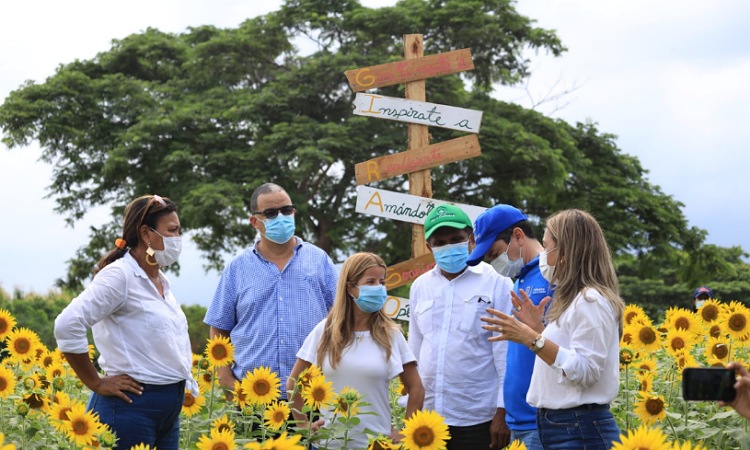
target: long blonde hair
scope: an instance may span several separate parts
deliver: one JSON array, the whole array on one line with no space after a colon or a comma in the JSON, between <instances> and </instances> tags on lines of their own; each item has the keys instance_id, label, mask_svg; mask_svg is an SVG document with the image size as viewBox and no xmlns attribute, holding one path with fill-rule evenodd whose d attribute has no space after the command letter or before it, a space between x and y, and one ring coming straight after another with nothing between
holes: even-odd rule
<instances>
[{"instance_id":1,"label":"long blonde hair","mask_svg":"<svg viewBox=\"0 0 750 450\"><path fill-rule=\"evenodd\" d=\"M613 262L603 231L593 216L586 212L576 209L569 209L555 213L546 220L546 228L557 247L557 260L552 281L555 287L552 303L545 317L548 322L554 322L568 308L579 294L587 288L595 289L608 300L615 314L620 333L622 334L622 319L624 303L619 294L619 286Z\"/></svg>"},{"instance_id":2,"label":"long blonde hair","mask_svg":"<svg viewBox=\"0 0 750 450\"><path fill-rule=\"evenodd\" d=\"M334 304L328 315L322 338L318 347L317 356L318 365L321 366L327 353L330 365L334 368L339 364L343 351L354 340L354 308L357 308L347 288L356 286L359 280L369 268L378 266L386 268L384 261L376 254L363 252L352 255L344 262L339 275L336 294ZM369 320L369 329L371 336L386 353L386 360L390 358L391 352L391 343L390 334L392 330L400 328L382 310L371 314Z\"/></svg>"}]
</instances>

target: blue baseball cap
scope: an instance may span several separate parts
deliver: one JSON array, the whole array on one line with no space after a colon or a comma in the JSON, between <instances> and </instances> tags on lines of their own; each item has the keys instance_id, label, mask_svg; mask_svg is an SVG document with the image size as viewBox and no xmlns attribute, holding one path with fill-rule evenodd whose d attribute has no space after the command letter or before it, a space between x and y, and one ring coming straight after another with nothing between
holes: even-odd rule
<instances>
[{"instance_id":1,"label":"blue baseball cap","mask_svg":"<svg viewBox=\"0 0 750 450\"><path fill-rule=\"evenodd\" d=\"M702 286L700 287L695 289L694 294L694 299L703 294L705 294L710 298L714 298L714 294L713 290L706 286Z\"/></svg>"},{"instance_id":2,"label":"blue baseball cap","mask_svg":"<svg viewBox=\"0 0 750 450\"><path fill-rule=\"evenodd\" d=\"M499 204L490 208L477 217L474 226L474 237L476 242L476 246L468 258L467 263L470 266L475 266L482 260L493 244L499 234L520 221L527 220L527 217L521 211L514 207L506 204Z\"/></svg>"}]
</instances>

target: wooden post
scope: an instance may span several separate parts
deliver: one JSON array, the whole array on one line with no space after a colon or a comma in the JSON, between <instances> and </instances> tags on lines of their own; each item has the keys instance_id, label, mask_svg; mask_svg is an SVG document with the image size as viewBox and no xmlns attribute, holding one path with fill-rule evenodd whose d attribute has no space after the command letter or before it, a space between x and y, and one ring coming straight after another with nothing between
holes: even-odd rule
<instances>
[{"instance_id":1,"label":"wooden post","mask_svg":"<svg viewBox=\"0 0 750 450\"><path fill-rule=\"evenodd\" d=\"M426 169L409 174L409 194L429 198L433 196L430 169ZM427 125L408 124L408 136L407 151L414 149L420 149L429 145L429 134ZM421 34L404 35L404 46L405 60L422 57L424 52L423 38ZM430 253L425 244L424 229L422 225L412 224L412 259ZM405 83L405 97L411 100L426 101L425 86L425 80L419 80Z\"/></svg>"}]
</instances>

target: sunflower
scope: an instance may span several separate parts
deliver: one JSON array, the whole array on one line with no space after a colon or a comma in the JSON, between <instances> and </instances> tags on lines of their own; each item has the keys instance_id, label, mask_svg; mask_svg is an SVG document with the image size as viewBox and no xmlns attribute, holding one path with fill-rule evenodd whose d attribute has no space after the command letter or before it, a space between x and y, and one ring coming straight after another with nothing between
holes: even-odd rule
<instances>
[{"instance_id":1,"label":"sunflower","mask_svg":"<svg viewBox=\"0 0 750 450\"><path fill-rule=\"evenodd\" d=\"M58 378L63 378L68 374L64 365L60 362L57 361L52 363L46 367L45 376L47 380L54 380Z\"/></svg>"},{"instance_id":2,"label":"sunflower","mask_svg":"<svg viewBox=\"0 0 750 450\"><path fill-rule=\"evenodd\" d=\"M219 418L214 420L211 424L211 428L219 431L223 431L230 430L234 432L235 424L232 420L231 421L225 413L224 415Z\"/></svg>"},{"instance_id":3,"label":"sunflower","mask_svg":"<svg viewBox=\"0 0 750 450\"><path fill-rule=\"evenodd\" d=\"M671 450L708 450L703 446L699 444L694 444L690 441L686 441L682 444L678 444L680 443L676 441L670 449Z\"/></svg>"},{"instance_id":4,"label":"sunflower","mask_svg":"<svg viewBox=\"0 0 750 450\"><path fill-rule=\"evenodd\" d=\"M217 335L212 339L209 338L205 353L208 360L211 364L217 367L222 367L230 365L232 363L234 356L234 347L230 342L228 337L219 335Z\"/></svg>"},{"instance_id":5,"label":"sunflower","mask_svg":"<svg viewBox=\"0 0 750 450\"><path fill-rule=\"evenodd\" d=\"M625 306L623 313L623 320L625 325L630 325L634 323L652 324L648 316L645 312L642 307L634 304L629 304Z\"/></svg>"},{"instance_id":6,"label":"sunflower","mask_svg":"<svg viewBox=\"0 0 750 450\"><path fill-rule=\"evenodd\" d=\"M726 362L714 356L710 356L708 357L707 358L707 366L712 367L720 367L722 368L727 366Z\"/></svg>"},{"instance_id":7,"label":"sunflower","mask_svg":"<svg viewBox=\"0 0 750 450\"><path fill-rule=\"evenodd\" d=\"M653 372L640 372L636 374L636 376L639 383L639 390L646 393L649 393L653 391Z\"/></svg>"},{"instance_id":8,"label":"sunflower","mask_svg":"<svg viewBox=\"0 0 750 450\"><path fill-rule=\"evenodd\" d=\"M507 450L526 450L527 448L523 442L519 440L514 440L509 446L504 449Z\"/></svg>"},{"instance_id":9,"label":"sunflower","mask_svg":"<svg viewBox=\"0 0 750 450\"><path fill-rule=\"evenodd\" d=\"M335 409L337 413L343 416L351 417L355 415L359 412L359 403L362 398L358 391L348 386L346 386L339 394L335 402Z\"/></svg>"},{"instance_id":10,"label":"sunflower","mask_svg":"<svg viewBox=\"0 0 750 450\"><path fill-rule=\"evenodd\" d=\"M332 382L326 382L325 377L321 375L310 380L309 384L303 388L302 395L306 405L307 405L314 409L319 409L324 405L332 404L335 398L335 394L332 388Z\"/></svg>"},{"instance_id":11,"label":"sunflower","mask_svg":"<svg viewBox=\"0 0 750 450\"><path fill-rule=\"evenodd\" d=\"M5 309L0 309L0 341L7 337L12 331L16 324L16 320L10 312Z\"/></svg>"},{"instance_id":12,"label":"sunflower","mask_svg":"<svg viewBox=\"0 0 750 450\"><path fill-rule=\"evenodd\" d=\"M267 439L259 448L263 450L304 450L304 446L298 444L302 436L299 434L288 436L286 431L281 434L281 435L274 439ZM254 447L245 447L249 449Z\"/></svg>"},{"instance_id":13,"label":"sunflower","mask_svg":"<svg viewBox=\"0 0 750 450\"><path fill-rule=\"evenodd\" d=\"M133 446L128 450L156 450L156 448L151 449L150 445L142 443L140 444L138 444Z\"/></svg>"},{"instance_id":14,"label":"sunflower","mask_svg":"<svg viewBox=\"0 0 750 450\"><path fill-rule=\"evenodd\" d=\"M620 364L626 366L632 363L636 356L635 352L631 348L625 347L621 347L619 354Z\"/></svg>"},{"instance_id":15,"label":"sunflower","mask_svg":"<svg viewBox=\"0 0 750 450\"><path fill-rule=\"evenodd\" d=\"M632 337L632 341L630 345L635 348L639 348L649 352L655 351L660 348L659 332L651 325L638 323L628 326L628 328Z\"/></svg>"},{"instance_id":16,"label":"sunflower","mask_svg":"<svg viewBox=\"0 0 750 450\"><path fill-rule=\"evenodd\" d=\"M724 312L719 317L719 323L724 324L724 329L733 339L745 339L750 333L750 311L747 307L736 301L732 301L726 308Z\"/></svg>"},{"instance_id":17,"label":"sunflower","mask_svg":"<svg viewBox=\"0 0 750 450\"><path fill-rule=\"evenodd\" d=\"M621 346L627 346L632 344L632 328L627 326L625 326L620 342Z\"/></svg>"},{"instance_id":18,"label":"sunflower","mask_svg":"<svg viewBox=\"0 0 750 450\"><path fill-rule=\"evenodd\" d=\"M108 425L102 424L100 432L98 435L98 440L102 447L106 448L110 448L115 447L118 439L115 434Z\"/></svg>"},{"instance_id":19,"label":"sunflower","mask_svg":"<svg viewBox=\"0 0 750 450\"><path fill-rule=\"evenodd\" d=\"M668 332L663 344L668 353L670 353L673 357L678 352L691 349L695 342L694 336L686 330L678 328L679 329L672 329Z\"/></svg>"},{"instance_id":20,"label":"sunflower","mask_svg":"<svg viewBox=\"0 0 750 450\"><path fill-rule=\"evenodd\" d=\"M393 394L397 396L403 396L407 394L406 389L404 385L398 377L397 376L391 384L391 389Z\"/></svg>"},{"instance_id":21,"label":"sunflower","mask_svg":"<svg viewBox=\"0 0 750 450\"><path fill-rule=\"evenodd\" d=\"M200 437L196 447L200 450L233 450L236 448L235 435L234 431L228 430L224 431L220 431L216 429L212 429L210 432L210 437L204 434Z\"/></svg>"},{"instance_id":22,"label":"sunflower","mask_svg":"<svg viewBox=\"0 0 750 450\"><path fill-rule=\"evenodd\" d=\"M269 367L257 367L253 372L248 372L242 382L242 390L247 394L248 403L253 404L259 404L268 405L280 396L280 381L276 373L272 372Z\"/></svg>"},{"instance_id":23,"label":"sunflower","mask_svg":"<svg viewBox=\"0 0 750 450\"><path fill-rule=\"evenodd\" d=\"M17 328L10 332L7 337L6 346L6 350L10 353L10 357L15 361L21 362L25 359L34 358L36 354L35 350L40 341L36 333L26 328Z\"/></svg>"},{"instance_id":24,"label":"sunflower","mask_svg":"<svg viewBox=\"0 0 750 450\"><path fill-rule=\"evenodd\" d=\"M633 365L638 371L639 373L650 372L656 372L657 364L655 360L649 357L643 357Z\"/></svg>"},{"instance_id":25,"label":"sunflower","mask_svg":"<svg viewBox=\"0 0 750 450\"><path fill-rule=\"evenodd\" d=\"M421 410L415 412L410 418L405 420L402 433L404 436L403 443L405 450L437 450L445 448L446 441L450 439L450 435L442 417L436 412L432 410Z\"/></svg>"},{"instance_id":26,"label":"sunflower","mask_svg":"<svg viewBox=\"0 0 750 450\"><path fill-rule=\"evenodd\" d=\"M49 402L48 398L44 395L37 393L28 393L22 397L21 401L29 406L31 410L35 410L47 412L49 411Z\"/></svg>"},{"instance_id":27,"label":"sunflower","mask_svg":"<svg viewBox=\"0 0 750 450\"><path fill-rule=\"evenodd\" d=\"M58 353L54 351L45 350L42 355L38 356L38 360L43 368L47 369L56 364L63 366L63 361L60 357Z\"/></svg>"},{"instance_id":28,"label":"sunflower","mask_svg":"<svg viewBox=\"0 0 750 450\"><path fill-rule=\"evenodd\" d=\"M202 356L198 354L192 353L192 365L193 369L197 369L199 367L199 363L202 358Z\"/></svg>"},{"instance_id":29,"label":"sunflower","mask_svg":"<svg viewBox=\"0 0 750 450\"><path fill-rule=\"evenodd\" d=\"M379 435L369 439L369 444L366 450L399 450L402 446L399 444L394 444L391 439L383 435Z\"/></svg>"},{"instance_id":30,"label":"sunflower","mask_svg":"<svg viewBox=\"0 0 750 450\"><path fill-rule=\"evenodd\" d=\"M681 329L693 335L700 335L702 332L701 325L699 320L695 313L683 308L673 307L666 311L665 325L667 325L668 329Z\"/></svg>"},{"instance_id":31,"label":"sunflower","mask_svg":"<svg viewBox=\"0 0 750 450\"><path fill-rule=\"evenodd\" d=\"M289 417L291 411L287 403L283 402L273 401L266 409L264 412L265 427L274 431L280 430Z\"/></svg>"},{"instance_id":32,"label":"sunflower","mask_svg":"<svg viewBox=\"0 0 750 450\"><path fill-rule=\"evenodd\" d=\"M74 406L84 406L83 403L78 400L73 400L66 403L52 403L49 416L54 427L61 432L65 432L69 426L69 414Z\"/></svg>"},{"instance_id":33,"label":"sunflower","mask_svg":"<svg viewBox=\"0 0 750 450\"><path fill-rule=\"evenodd\" d=\"M0 365L0 399L5 398L14 393L16 384L16 379L12 371L4 365Z\"/></svg>"},{"instance_id":34,"label":"sunflower","mask_svg":"<svg viewBox=\"0 0 750 450\"><path fill-rule=\"evenodd\" d=\"M725 307L718 300L714 299L707 299L703 304L697 311L697 315L703 322L707 324L715 322L723 311Z\"/></svg>"},{"instance_id":35,"label":"sunflower","mask_svg":"<svg viewBox=\"0 0 750 450\"><path fill-rule=\"evenodd\" d=\"M96 414L90 411L86 412L86 406L82 403L72 405L68 415L68 422L67 433L69 440L77 445L91 445L95 438L95 435L101 431L101 425Z\"/></svg>"},{"instance_id":36,"label":"sunflower","mask_svg":"<svg viewBox=\"0 0 750 450\"><path fill-rule=\"evenodd\" d=\"M49 390L47 392L49 398L50 404L70 404L72 401L70 397L67 393L59 391L53 392Z\"/></svg>"},{"instance_id":37,"label":"sunflower","mask_svg":"<svg viewBox=\"0 0 750 450\"><path fill-rule=\"evenodd\" d=\"M182 412L186 417L191 417L200 412L206 401L205 397L202 395L194 396L191 391L187 390L186 389L182 408Z\"/></svg>"},{"instance_id":38,"label":"sunflower","mask_svg":"<svg viewBox=\"0 0 750 450\"><path fill-rule=\"evenodd\" d=\"M733 357L730 354L730 344L728 340L723 338L719 338L709 337L709 338L706 344L705 353L706 358L714 357L720 360L727 362Z\"/></svg>"},{"instance_id":39,"label":"sunflower","mask_svg":"<svg viewBox=\"0 0 750 450\"><path fill-rule=\"evenodd\" d=\"M10 443L6 444L4 444L4 435L1 431L0 434L0 450L16 450L16 446L15 445Z\"/></svg>"},{"instance_id":40,"label":"sunflower","mask_svg":"<svg viewBox=\"0 0 750 450\"><path fill-rule=\"evenodd\" d=\"M238 380L234 380L234 389L232 392L233 396L232 400L235 405L239 407L240 410L244 410L246 406L248 406L247 396L246 391L242 387L242 383Z\"/></svg>"},{"instance_id":41,"label":"sunflower","mask_svg":"<svg viewBox=\"0 0 750 450\"><path fill-rule=\"evenodd\" d=\"M666 404L663 397L661 395L642 393L641 391L640 396L642 398L635 403L635 412L641 420L642 423L649 425L655 422L663 420L666 418Z\"/></svg>"},{"instance_id":42,"label":"sunflower","mask_svg":"<svg viewBox=\"0 0 750 450\"><path fill-rule=\"evenodd\" d=\"M668 450L672 447L667 442L667 436L660 428L650 428L645 425L643 425L638 428L620 436L620 442L614 442L611 450Z\"/></svg>"},{"instance_id":43,"label":"sunflower","mask_svg":"<svg viewBox=\"0 0 750 450\"><path fill-rule=\"evenodd\" d=\"M681 351L677 352L673 355L675 363L680 371L675 375L679 378L681 378L681 371L686 367L690 367L698 365L695 358L690 351L686 350Z\"/></svg>"}]
</instances>

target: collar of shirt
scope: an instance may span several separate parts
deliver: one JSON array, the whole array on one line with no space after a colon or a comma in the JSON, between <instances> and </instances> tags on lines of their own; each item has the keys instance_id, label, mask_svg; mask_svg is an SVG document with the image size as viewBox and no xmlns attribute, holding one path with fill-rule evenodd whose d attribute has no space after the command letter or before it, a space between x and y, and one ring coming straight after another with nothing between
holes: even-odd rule
<instances>
[{"instance_id":1,"label":"collar of shirt","mask_svg":"<svg viewBox=\"0 0 750 450\"><path fill-rule=\"evenodd\" d=\"M142 278L150 282L150 279L143 268L142 268L131 254L128 251L123 258L127 265L133 270L133 274L138 277ZM170 291L170 284L169 280L163 272L159 270L158 274L163 284L164 291L166 296L168 291Z\"/></svg>"},{"instance_id":2,"label":"collar of shirt","mask_svg":"<svg viewBox=\"0 0 750 450\"><path fill-rule=\"evenodd\" d=\"M259 256L261 258L265 260L266 260L261 253L258 248L258 244L260 243L260 238L259 238L254 241L252 248L252 252ZM296 239L296 243L294 247L294 252L298 254L304 242L302 239L296 236L293 236L293 239Z\"/></svg>"}]
</instances>

